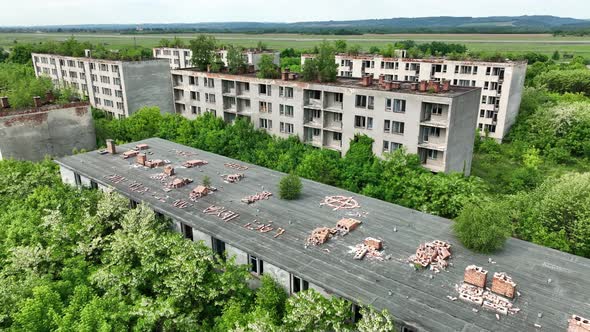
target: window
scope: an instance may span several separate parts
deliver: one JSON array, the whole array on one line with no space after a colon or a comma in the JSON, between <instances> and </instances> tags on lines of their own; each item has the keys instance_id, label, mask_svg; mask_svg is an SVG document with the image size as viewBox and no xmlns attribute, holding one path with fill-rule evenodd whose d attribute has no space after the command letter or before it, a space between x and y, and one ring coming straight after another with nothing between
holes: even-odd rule
<instances>
[{"instance_id":1,"label":"window","mask_svg":"<svg viewBox=\"0 0 590 332\"><path fill-rule=\"evenodd\" d=\"M484 129L484 131L492 133L495 133L496 131L496 125L485 124Z\"/></svg>"},{"instance_id":2,"label":"window","mask_svg":"<svg viewBox=\"0 0 590 332\"><path fill-rule=\"evenodd\" d=\"M493 118L493 116L495 112L491 110L487 110L489 111L486 111L486 118Z\"/></svg>"},{"instance_id":3,"label":"window","mask_svg":"<svg viewBox=\"0 0 590 332\"><path fill-rule=\"evenodd\" d=\"M206 96L206 100L204 100L208 103L213 103L214 105L215 101L215 94L211 93L206 93L205 96Z\"/></svg>"},{"instance_id":4,"label":"window","mask_svg":"<svg viewBox=\"0 0 590 332\"><path fill-rule=\"evenodd\" d=\"M312 132L313 136L320 136L321 134L321 130L317 128L313 128Z\"/></svg>"},{"instance_id":5,"label":"window","mask_svg":"<svg viewBox=\"0 0 590 332\"><path fill-rule=\"evenodd\" d=\"M481 109L480 111L480 115L479 115L482 119L485 115L485 110Z\"/></svg>"},{"instance_id":6,"label":"window","mask_svg":"<svg viewBox=\"0 0 590 332\"><path fill-rule=\"evenodd\" d=\"M101 71L105 71L107 72L109 71L108 66L107 64L100 64L99 70Z\"/></svg>"},{"instance_id":7,"label":"window","mask_svg":"<svg viewBox=\"0 0 590 332\"><path fill-rule=\"evenodd\" d=\"M366 126L366 117L362 116L355 116L355 127L360 128L365 128Z\"/></svg>"},{"instance_id":8,"label":"window","mask_svg":"<svg viewBox=\"0 0 590 332\"><path fill-rule=\"evenodd\" d=\"M402 147L403 145L403 144L395 142L385 141L383 141L383 152L392 152Z\"/></svg>"},{"instance_id":9,"label":"window","mask_svg":"<svg viewBox=\"0 0 590 332\"><path fill-rule=\"evenodd\" d=\"M199 81L194 79L196 78L192 76L191 76L189 78L189 83L190 85L194 85L197 83L194 83Z\"/></svg>"},{"instance_id":10,"label":"window","mask_svg":"<svg viewBox=\"0 0 590 332\"><path fill-rule=\"evenodd\" d=\"M271 96L271 87L270 85L260 84L259 85L259 94Z\"/></svg>"},{"instance_id":11,"label":"window","mask_svg":"<svg viewBox=\"0 0 590 332\"><path fill-rule=\"evenodd\" d=\"M309 283L305 280L301 278L294 275L291 275L291 292L292 294L309 289Z\"/></svg>"},{"instance_id":12,"label":"window","mask_svg":"<svg viewBox=\"0 0 590 332\"><path fill-rule=\"evenodd\" d=\"M430 127L426 129L428 132L428 136L440 137L440 128L434 127Z\"/></svg>"},{"instance_id":13,"label":"window","mask_svg":"<svg viewBox=\"0 0 590 332\"><path fill-rule=\"evenodd\" d=\"M404 134L404 126L405 126L404 122L392 121L391 129L393 134Z\"/></svg>"},{"instance_id":14,"label":"window","mask_svg":"<svg viewBox=\"0 0 590 332\"><path fill-rule=\"evenodd\" d=\"M101 105L101 99L96 97L94 99L96 105Z\"/></svg>"},{"instance_id":15,"label":"window","mask_svg":"<svg viewBox=\"0 0 590 332\"><path fill-rule=\"evenodd\" d=\"M368 99L368 109L374 109L374 98L373 96L369 96Z\"/></svg>"},{"instance_id":16,"label":"window","mask_svg":"<svg viewBox=\"0 0 590 332\"><path fill-rule=\"evenodd\" d=\"M259 276L263 274L263 261L258 258L255 256L250 255L249 257L250 267L250 272L251 272Z\"/></svg>"},{"instance_id":17,"label":"window","mask_svg":"<svg viewBox=\"0 0 590 332\"><path fill-rule=\"evenodd\" d=\"M280 108L280 115L288 117L293 117L294 111L294 107L290 105L285 105L281 104L279 108Z\"/></svg>"},{"instance_id":18,"label":"window","mask_svg":"<svg viewBox=\"0 0 590 332\"><path fill-rule=\"evenodd\" d=\"M366 108L367 104L367 96L361 95L356 95L355 102L355 106L361 108Z\"/></svg>"},{"instance_id":19,"label":"window","mask_svg":"<svg viewBox=\"0 0 590 332\"><path fill-rule=\"evenodd\" d=\"M264 113L272 113L272 103L268 102L260 101L259 104L259 112Z\"/></svg>"},{"instance_id":20,"label":"window","mask_svg":"<svg viewBox=\"0 0 590 332\"><path fill-rule=\"evenodd\" d=\"M490 82L486 82L488 81L484 82L484 86L483 89L485 90L489 90L489 88Z\"/></svg>"},{"instance_id":21,"label":"window","mask_svg":"<svg viewBox=\"0 0 590 332\"><path fill-rule=\"evenodd\" d=\"M438 158L438 151L434 150L428 150L427 155L428 159L435 160Z\"/></svg>"},{"instance_id":22,"label":"window","mask_svg":"<svg viewBox=\"0 0 590 332\"><path fill-rule=\"evenodd\" d=\"M109 107L113 107L114 105L113 101L106 99L104 99L104 105Z\"/></svg>"},{"instance_id":23,"label":"window","mask_svg":"<svg viewBox=\"0 0 590 332\"><path fill-rule=\"evenodd\" d=\"M102 90L102 94L110 96L112 95L112 90L108 88L104 88L103 86Z\"/></svg>"},{"instance_id":24,"label":"window","mask_svg":"<svg viewBox=\"0 0 590 332\"><path fill-rule=\"evenodd\" d=\"M111 84L110 83L110 77L106 76L100 76L101 83Z\"/></svg>"},{"instance_id":25,"label":"window","mask_svg":"<svg viewBox=\"0 0 590 332\"><path fill-rule=\"evenodd\" d=\"M224 259L225 259L224 255L225 249L225 242L214 237L212 237L212 248L214 252Z\"/></svg>"},{"instance_id":26,"label":"window","mask_svg":"<svg viewBox=\"0 0 590 332\"><path fill-rule=\"evenodd\" d=\"M121 85L121 81L120 78L113 78L113 84L117 85Z\"/></svg>"},{"instance_id":27,"label":"window","mask_svg":"<svg viewBox=\"0 0 590 332\"><path fill-rule=\"evenodd\" d=\"M78 173L74 173L75 181L76 186L81 186L82 182L81 181L81 177Z\"/></svg>"},{"instance_id":28,"label":"window","mask_svg":"<svg viewBox=\"0 0 590 332\"><path fill-rule=\"evenodd\" d=\"M190 95L191 100L195 100L198 98L196 97L197 95L195 91L191 91L190 94Z\"/></svg>"},{"instance_id":29,"label":"window","mask_svg":"<svg viewBox=\"0 0 590 332\"><path fill-rule=\"evenodd\" d=\"M491 67L487 67L486 70L486 74L487 76L491 75Z\"/></svg>"},{"instance_id":30,"label":"window","mask_svg":"<svg viewBox=\"0 0 590 332\"><path fill-rule=\"evenodd\" d=\"M124 104L121 102L117 102L116 105L117 109L122 110L124 109Z\"/></svg>"},{"instance_id":31,"label":"window","mask_svg":"<svg viewBox=\"0 0 590 332\"><path fill-rule=\"evenodd\" d=\"M182 224L182 232L185 238L190 240L193 241L193 231L191 226L184 224Z\"/></svg>"},{"instance_id":32,"label":"window","mask_svg":"<svg viewBox=\"0 0 590 332\"><path fill-rule=\"evenodd\" d=\"M67 63L69 67L75 67L75 61L71 60L68 60Z\"/></svg>"},{"instance_id":33,"label":"window","mask_svg":"<svg viewBox=\"0 0 590 332\"><path fill-rule=\"evenodd\" d=\"M481 102L482 104L486 104L487 102L487 96L482 96L482 101Z\"/></svg>"},{"instance_id":34,"label":"window","mask_svg":"<svg viewBox=\"0 0 590 332\"><path fill-rule=\"evenodd\" d=\"M443 105L439 104L432 104L432 108L431 113L433 115L440 116L442 115Z\"/></svg>"},{"instance_id":35,"label":"window","mask_svg":"<svg viewBox=\"0 0 590 332\"><path fill-rule=\"evenodd\" d=\"M191 114L197 115L195 114L197 114L197 107L195 106L191 106Z\"/></svg>"},{"instance_id":36,"label":"window","mask_svg":"<svg viewBox=\"0 0 590 332\"><path fill-rule=\"evenodd\" d=\"M97 75L93 74L91 74L91 78L92 82L96 82L97 80Z\"/></svg>"},{"instance_id":37,"label":"window","mask_svg":"<svg viewBox=\"0 0 590 332\"><path fill-rule=\"evenodd\" d=\"M332 137L334 141L341 141L342 139L342 133L334 132L333 133Z\"/></svg>"},{"instance_id":38,"label":"window","mask_svg":"<svg viewBox=\"0 0 590 332\"><path fill-rule=\"evenodd\" d=\"M122 98L123 96L123 94L121 90L115 90L115 96L118 97Z\"/></svg>"},{"instance_id":39,"label":"window","mask_svg":"<svg viewBox=\"0 0 590 332\"><path fill-rule=\"evenodd\" d=\"M214 88L215 84L214 86L214 79L210 78L204 77L204 84L205 86L210 88ZM181 81L182 83L182 80Z\"/></svg>"},{"instance_id":40,"label":"window","mask_svg":"<svg viewBox=\"0 0 590 332\"><path fill-rule=\"evenodd\" d=\"M118 65L112 65L111 68L112 72L113 72L117 73L119 70L119 69Z\"/></svg>"},{"instance_id":41,"label":"window","mask_svg":"<svg viewBox=\"0 0 590 332\"><path fill-rule=\"evenodd\" d=\"M341 93L335 93L334 96L334 101L337 103L342 103L343 101L343 94Z\"/></svg>"},{"instance_id":42,"label":"window","mask_svg":"<svg viewBox=\"0 0 590 332\"><path fill-rule=\"evenodd\" d=\"M287 98L293 98L293 88L289 87L281 87L283 86L279 87L279 96Z\"/></svg>"},{"instance_id":43,"label":"window","mask_svg":"<svg viewBox=\"0 0 590 332\"><path fill-rule=\"evenodd\" d=\"M384 120L384 132L389 133L391 130L391 121L389 120Z\"/></svg>"},{"instance_id":44,"label":"window","mask_svg":"<svg viewBox=\"0 0 590 332\"><path fill-rule=\"evenodd\" d=\"M272 129L272 120L266 119L261 118L260 120L259 118L259 123L260 123L259 127L261 128L268 129Z\"/></svg>"},{"instance_id":45,"label":"window","mask_svg":"<svg viewBox=\"0 0 590 332\"><path fill-rule=\"evenodd\" d=\"M343 113L333 113L333 118L335 122L342 122L343 115L341 114Z\"/></svg>"},{"instance_id":46,"label":"window","mask_svg":"<svg viewBox=\"0 0 590 332\"><path fill-rule=\"evenodd\" d=\"M393 104L393 111L395 112L404 113L406 110L406 101L404 100L398 99L394 99Z\"/></svg>"},{"instance_id":47,"label":"window","mask_svg":"<svg viewBox=\"0 0 590 332\"><path fill-rule=\"evenodd\" d=\"M294 128L293 124L290 123L280 122L280 132L284 133L291 134L294 132Z\"/></svg>"}]
</instances>

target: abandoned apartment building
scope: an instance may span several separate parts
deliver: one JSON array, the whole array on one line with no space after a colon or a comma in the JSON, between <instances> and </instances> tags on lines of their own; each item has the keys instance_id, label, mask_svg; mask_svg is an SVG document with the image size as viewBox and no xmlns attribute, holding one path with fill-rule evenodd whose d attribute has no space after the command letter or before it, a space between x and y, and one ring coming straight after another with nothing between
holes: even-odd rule
<instances>
[{"instance_id":1,"label":"abandoned apartment building","mask_svg":"<svg viewBox=\"0 0 590 332\"><path fill-rule=\"evenodd\" d=\"M453 86L478 87L482 89L481 99L477 111L477 127L483 135L487 132L489 136L501 141L515 122L518 114L523 92L527 66L526 61L508 61L454 60L437 57L421 59L408 58L406 50L396 50L395 57L391 58L370 54L363 54L355 56L346 54L337 54L335 58L338 67L338 76L360 78L366 74L373 74L375 79L383 75L385 80L398 81L413 81L434 80L438 81L449 80ZM302 59L302 64L309 58L314 58L312 54L303 54Z\"/></svg>"},{"instance_id":2,"label":"abandoned apartment building","mask_svg":"<svg viewBox=\"0 0 590 332\"><path fill-rule=\"evenodd\" d=\"M136 61L121 61L93 58L90 50L86 50L86 57L73 57L50 54L32 54L33 64L37 77L45 76L51 78L56 86L69 87L88 98L91 106L105 111L107 115L116 118L126 118L143 106L158 106L163 113L170 113L174 111L170 97L171 90L170 77L170 69L166 61L159 59Z\"/></svg>"},{"instance_id":3,"label":"abandoned apartment building","mask_svg":"<svg viewBox=\"0 0 590 332\"><path fill-rule=\"evenodd\" d=\"M23 108L13 108L8 97L0 97L0 159L11 159L35 161L43 160L47 156L63 156L72 154L74 150L92 150L96 148L95 128L89 104L85 102L58 103L52 92L48 92L44 95L33 97L33 107Z\"/></svg>"},{"instance_id":4,"label":"abandoned apartment building","mask_svg":"<svg viewBox=\"0 0 590 332\"><path fill-rule=\"evenodd\" d=\"M152 49L153 55L154 58L163 59L168 59L171 69L180 69L193 67L191 60L193 54L191 49L187 48L163 47L157 47ZM255 69L258 70L258 64L264 54L272 57L275 64L280 66L280 52L269 50L245 49L242 53L245 63L250 66L254 66ZM217 54L226 67L228 65L227 56L228 51L224 49L219 49Z\"/></svg>"},{"instance_id":5,"label":"abandoned apartment building","mask_svg":"<svg viewBox=\"0 0 590 332\"><path fill-rule=\"evenodd\" d=\"M248 265L255 281L259 275L270 275L290 294L312 288L326 296L336 296L352 301L351 316L358 319L358 305L371 305L380 310L386 309L393 315L398 331L566 331L587 332L590 294L586 277L590 272L590 260L516 239L509 239L501 253L489 255L476 254L464 248L452 233L450 220L416 211L304 179L301 198L291 201L280 200L276 194L282 173L160 139L155 138L118 146L108 140L107 149L57 159L63 181L70 185L117 192L129 199L131 208L142 201L159 214L171 219L174 230L193 241L201 241L223 257L234 256L237 263ZM200 182L206 175L212 180L206 187Z\"/></svg>"},{"instance_id":6,"label":"abandoned apartment building","mask_svg":"<svg viewBox=\"0 0 590 332\"><path fill-rule=\"evenodd\" d=\"M362 79L341 78L332 83L311 83L299 81L294 73L282 73L282 79L260 79L253 74L235 75L223 73L211 73L190 69L172 70L175 111L188 118L194 118L207 112L212 113L228 122L232 122L239 117L246 117L257 127L279 137L297 136L304 142L316 147L332 149L344 154L349 148L350 142L356 134L365 134L374 139L373 150L378 157L404 146L409 153L418 154L424 166L434 172L457 172L470 173L475 132L476 112L480 97L480 88L451 86L448 82L397 83L373 80L369 76Z\"/></svg>"}]
</instances>

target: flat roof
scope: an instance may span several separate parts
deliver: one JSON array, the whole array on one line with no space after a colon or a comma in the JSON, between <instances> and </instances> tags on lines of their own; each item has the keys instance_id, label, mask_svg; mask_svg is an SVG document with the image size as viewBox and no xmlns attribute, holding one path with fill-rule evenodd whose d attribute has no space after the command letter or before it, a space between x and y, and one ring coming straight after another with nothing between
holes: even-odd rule
<instances>
[{"instance_id":1,"label":"flat roof","mask_svg":"<svg viewBox=\"0 0 590 332\"><path fill-rule=\"evenodd\" d=\"M379 86L379 77L373 78L373 84L366 86L361 84L362 78L353 78L337 77L335 82L327 82L303 81L301 78L297 79L283 80L279 78L275 79L270 79L258 78L255 73L240 74L220 73L214 73L200 70L196 68L180 68L171 70L172 75L188 72L206 74L208 77L229 80L237 80L267 84L276 84L297 86L306 89L313 89L318 86L331 86L352 89L360 89L387 92L393 92L431 96L452 98L467 93L482 89L478 87L450 86L450 91L444 91L440 90L438 93L430 92L422 92L410 89L412 84L419 84L419 82L395 81L392 82L401 84L399 89L385 90Z\"/></svg>"},{"instance_id":2,"label":"flat roof","mask_svg":"<svg viewBox=\"0 0 590 332\"><path fill-rule=\"evenodd\" d=\"M291 201L278 199L278 184L282 173L157 138L117 146L117 155L101 155L95 151L57 159L57 163L101 184L113 187L119 192L136 201L144 201L155 210L213 236L233 246L305 279L335 294L361 304L371 304L380 309L386 308L397 320L427 331L535 331L534 323L541 325L543 331L565 331L570 315L590 316L590 290L588 283L590 260L516 239L509 239L501 252L490 255L477 254L463 247L450 229L452 221L326 185L303 179L302 198ZM489 271L488 286L494 272L505 272L512 277L520 294L513 304L522 311L496 319L496 313L459 300L453 301L446 296L456 297L455 285L462 282L465 267L473 264L480 266ZM192 178L194 183L165 193L162 183L149 177L163 172L162 167L150 169L135 164L135 158L122 159L121 154L137 145L146 143L149 147L147 158L169 160L174 167L178 177ZM451 266L437 274L427 269L417 271L407 260L420 244L432 240L449 241L452 246ZM305 246L306 237L317 227L334 227L342 217L354 218L362 221L361 226L343 237L334 238L319 246ZM383 240L384 255L391 255L390 261L354 260L349 248L362 242L367 236ZM320 204L326 196L341 195L355 198L361 206L354 210L336 210ZM199 184L204 175L210 176L212 184L218 191L195 202L189 201L189 192ZM221 206L239 214L238 218L225 222L217 216L204 214L203 210L212 205ZM274 224L275 231L262 233L243 227L255 220ZM272 198L248 205L241 202L242 198L264 191L273 192ZM223 183L221 174L244 173L245 178L236 184ZM180 167L183 162L194 159L206 160L208 165L189 169ZM135 181L150 190L142 195L128 188ZM111 182L104 177L113 174L123 176L128 180L117 184ZM182 209L172 206L178 198L190 202L192 206ZM225 162L248 166L247 170L239 171L225 167ZM278 227L285 228L285 233L277 238L273 237Z\"/></svg>"}]
</instances>

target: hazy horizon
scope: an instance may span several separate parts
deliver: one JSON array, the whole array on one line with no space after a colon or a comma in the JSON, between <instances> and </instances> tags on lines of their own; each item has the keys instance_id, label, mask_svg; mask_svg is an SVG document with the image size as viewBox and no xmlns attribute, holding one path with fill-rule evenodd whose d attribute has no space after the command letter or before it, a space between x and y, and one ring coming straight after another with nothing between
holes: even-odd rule
<instances>
[{"instance_id":1,"label":"hazy horizon","mask_svg":"<svg viewBox=\"0 0 590 332\"><path fill-rule=\"evenodd\" d=\"M3 5L0 14L0 26L21 26L125 24L161 24L235 22L289 23L295 22L359 20L369 19L410 18L447 16L458 17L473 17L539 15L549 15L582 19L589 19L590 1L584 0L563 0L558 3L540 5L538 0L500 0L482 3L470 0L456 0L452 3L435 0L414 0L411 6L399 7L399 3L385 0L352 0L344 4L339 1L323 1L299 0L295 7L292 1L276 0L270 4L265 0L252 0L248 1L224 0L197 2L189 0L179 0L172 2L164 0L102 0L99 6L95 1L83 0L53 0L49 2L34 0L22 0Z\"/></svg>"}]
</instances>

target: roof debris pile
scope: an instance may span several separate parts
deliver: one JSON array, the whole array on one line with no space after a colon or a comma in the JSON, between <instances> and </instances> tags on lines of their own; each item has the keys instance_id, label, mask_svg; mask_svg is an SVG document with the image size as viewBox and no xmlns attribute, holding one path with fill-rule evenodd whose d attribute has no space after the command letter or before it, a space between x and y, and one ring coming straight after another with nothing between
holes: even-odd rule
<instances>
[{"instance_id":1,"label":"roof debris pile","mask_svg":"<svg viewBox=\"0 0 590 332\"><path fill-rule=\"evenodd\" d=\"M138 193L143 195L145 193L149 191L149 188L144 186L142 183L136 182L134 182L128 185L129 189L133 192Z\"/></svg>"},{"instance_id":2,"label":"roof debris pile","mask_svg":"<svg viewBox=\"0 0 590 332\"><path fill-rule=\"evenodd\" d=\"M326 196L320 206L326 205L330 207L335 211L341 209L354 209L360 207L359 203L352 197L349 197L338 195L334 196Z\"/></svg>"},{"instance_id":3,"label":"roof debris pile","mask_svg":"<svg viewBox=\"0 0 590 332\"><path fill-rule=\"evenodd\" d=\"M128 151L127 151L122 154L122 158L125 159L136 157L139 153L139 151L135 150L130 150Z\"/></svg>"},{"instance_id":4,"label":"roof debris pile","mask_svg":"<svg viewBox=\"0 0 590 332\"><path fill-rule=\"evenodd\" d=\"M339 220L336 226L332 228L324 227L320 227L313 230L311 234L306 241L306 245L320 245L326 242L334 236L340 235L343 236L347 234L351 231L357 228L361 223L361 221L355 219L349 218L344 218Z\"/></svg>"},{"instance_id":5,"label":"roof debris pile","mask_svg":"<svg viewBox=\"0 0 590 332\"><path fill-rule=\"evenodd\" d=\"M184 162L182 165L187 168L190 168L203 166L208 164L208 162L203 160L191 160Z\"/></svg>"},{"instance_id":6,"label":"roof debris pile","mask_svg":"<svg viewBox=\"0 0 590 332\"><path fill-rule=\"evenodd\" d=\"M104 178L115 184L118 184L122 182L126 181L126 178L122 176L115 174L112 174L104 176Z\"/></svg>"},{"instance_id":7,"label":"roof debris pile","mask_svg":"<svg viewBox=\"0 0 590 332\"><path fill-rule=\"evenodd\" d=\"M220 206L211 205L203 211L204 214L211 215L215 215L221 219L226 222L228 222L240 216L239 215L239 214L235 212L231 211Z\"/></svg>"},{"instance_id":8,"label":"roof debris pile","mask_svg":"<svg viewBox=\"0 0 590 332\"><path fill-rule=\"evenodd\" d=\"M480 306L484 308L504 315L518 313L520 309L514 307L513 303L507 298L501 295L508 294L514 294L516 285L509 276L504 273L495 273L491 290L486 288L487 274L489 273L482 268L474 265L466 266L464 277L464 281L460 286L455 284L455 289L458 293L461 300ZM457 298L449 297L452 301ZM502 293L497 294L497 290Z\"/></svg>"},{"instance_id":9,"label":"roof debris pile","mask_svg":"<svg viewBox=\"0 0 590 332\"><path fill-rule=\"evenodd\" d=\"M225 183L236 183L243 179L245 174L239 173L235 174L227 174L221 175L222 178Z\"/></svg>"},{"instance_id":10,"label":"roof debris pile","mask_svg":"<svg viewBox=\"0 0 590 332\"><path fill-rule=\"evenodd\" d=\"M447 259L451 257L451 252L450 250L451 246L448 242L437 240L436 240L422 244L420 244L416 251L416 254L410 256L408 260L413 263L426 267L430 266L430 270L432 270L436 273L440 272L440 270L444 270L448 265Z\"/></svg>"},{"instance_id":11,"label":"roof debris pile","mask_svg":"<svg viewBox=\"0 0 590 332\"><path fill-rule=\"evenodd\" d=\"M141 150L145 150L149 149L149 148L148 144L137 144L135 147L136 150L141 151Z\"/></svg>"},{"instance_id":12,"label":"roof debris pile","mask_svg":"<svg viewBox=\"0 0 590 332\"><path fill-rule=\"evenodd\" d=\"M590 322L589 320L582 317L576 315L572 315L572 316L568 321L569 324L567 332L586 332L590 331Z\"/></svg>"},{"instance_id":13,"label":"roof debris pile","mask_svg":"<svg viewBox=\"0 0 590 332\"><path fill-rule=\"evenodd\" d=\"M241 165L234 163L225 163L224 166L226 167L240 171L244 171L248 169L248 167L246 166Z\"/></svg>"},{"instance_id":14,"label":"roof debris pile","mask_svg":"<svg viewBox=\"0 0 590 332\"><path fill-rule=\"evenodd\" d=\"M187 202L188 201L180 200L175 200L172 205L177 208L182 209L184 209L188 207L192 206L192 204Z\"/></svg>"},{"instance_id":15,"label":"roof debris pile","mask_svg":"<svg viewBox=\"0 0 590 332\"><path fill-rule=\"evenodd\" d=\"M355 254L354 255L353 259L361 260L365 257L372 260L377 260L382 261L384 260L383 255L383 250L382 241L371 237L369 237L364 239L363 243L358 244L352 248L351 253Z\"/></svg>"},{"instance_id":16,"label":"roof debris pile","mask_svg":"<svg viewBox=\"0 0 590 332\"><path fill-rule=\"evenodd\" d=\"M209 194L210 190L209 188L201 185L200 185L196 187L189 193L190 200L192 201L196 201L201 198L206 196Z\"/></svg>"},{"instance_id":17,"label":"roof debris pile","mask_svg":"<svg viewBox=\"0 0 590 332\"><path fill-rule=\"evenodd\" d=\"M189 157L196 155L197 155L197 153L184 151L175 149L169 151L176 152L174 153L178 156Z\"/></svg>"},{"instance_id":18,"label":"roof debris pile","mask_svg":"<svg viewBox=\"0 0 590 332\"><path fill-rule=\"evenodd\" d=\"M248 196L242 199L241 201L247 204L251 204L260 200L265 200L269 199L272 195L272 193L267 191L263 191L263 192Z\"/></svg>"},{"instance_id":19,"label":"roof debris pile","mask_svg":"<svg viewBox=\"0 0 590 332\"><path fill-rule=\"evenodd\" d=\"M174 178L173 180L166 184L166 187L170 189L177 189L185 186L193 182L193 180L192 179L184 178Z\"/></svg>"}]
</instances>

